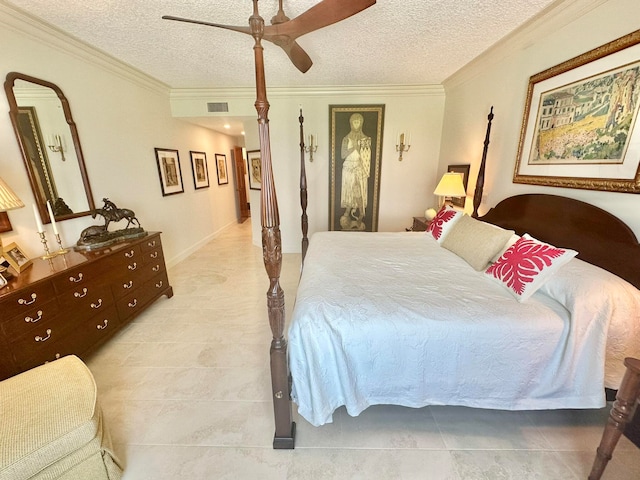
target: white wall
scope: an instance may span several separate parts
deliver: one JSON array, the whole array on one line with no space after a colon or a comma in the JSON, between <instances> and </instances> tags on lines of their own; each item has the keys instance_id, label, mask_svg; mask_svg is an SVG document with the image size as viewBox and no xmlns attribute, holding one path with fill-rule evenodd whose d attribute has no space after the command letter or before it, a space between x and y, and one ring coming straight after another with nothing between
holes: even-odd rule
<instances>
[{"instance_id":1,"label":"white wall","mask_svg":"<svg viewBox=\"0 0 640 480\"><path fill-rule=\"evenodd\" d=\"M102 206L102 197L108 197L119 206L133 209L147 231L162 231L167 263L171 265L188 255L226 226L236 221L235 196L230 152L235 144L231 137L175 119L171 116L168 87L132 69L22 15L5 5L0 5L0 43L3 47L0 57L0 75L4 78L9 71L17 71L55 83L60 87L68 99L79 134L96 206ZM42 250L36 230L31 205L34 200L20 152L8 115L8 103L4 95L0 96L0 127L0 174L28 207L8 212L14 231L2 234L3 242L17 241L31 258L40 255ZM154 151L155 147L178 149L185 193L162 197ZM190 150L206 152L209 165L210 188L195 191L189 155ZM58 223L65 245L75 244L81 231L86 227L101 221L84 217ZM226 154L230 178L229 185L218 186L214 153ZM49 227L50 246L54 239Z\"/></svg>"},{"instance_id":2,"label":"white wall","mask_svg":"<svg viewBox=\"0 0 640 480\"><path fill-rule=\"evenodd\" d=\"M512 180L529 78L533 75L638 29L640 25L640 3L636 0L570 0L553 4L551 9L459 71L445 82L446 101L439 171L444 172L448 163L455 159L472 165L469 191L473 189L481 157L489 107L493 105L495 114L488 154L485 187L486 196L480 214L506 197L526 193L545 193L575 198L598 206L621 218L640 237L640 195L514 184Z\"/></svg>"},{"instance_id":3,"label":"white wall","mask_svg":"<svg viewBox=\"0 0 640 480\"><path fill-rule=\"evenodd\" d=\"M380 181L379 231L402 231L412 225L412 216L422 216L426 208L433 205L433 191L438 181L437 172L444 105L444 92L441 86L340 87L266 88L270 105L269 120L273 169L279 207L283 252L299 252L301 248L299 177L300 166L299 107L303 109L305 136L312 132L319 136L319 147L312 162L307 161L309 236L315 232L328 230L329 184L329 105L385 104L385 112ZM179 116L202 116L202 105L209 101L228 101L230 115L242 117L255 116L255 89L221 89L205 91L181 91L172 93L172 111ZM251 190L250 196L253 225L253 244L261 245L259 209L260 191ZM397 131L412 131L412 147L400 163L395 148L395 136ZM257 122L245 122L245 142L247 151L259 149Z\"/></svg>"}]
</instances>

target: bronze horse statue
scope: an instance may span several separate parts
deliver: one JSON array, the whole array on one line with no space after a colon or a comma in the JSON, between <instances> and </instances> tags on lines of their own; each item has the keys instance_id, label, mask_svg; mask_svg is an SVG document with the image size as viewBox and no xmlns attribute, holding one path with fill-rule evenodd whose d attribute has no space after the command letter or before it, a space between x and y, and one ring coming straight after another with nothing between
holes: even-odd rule
<instances>
[{"instance_id":1,"label":"bronze horse statue","mask_svg":"<svg viewBox=\"0 0 640 480\"><path fill-rule=\"evenodd\" d=\"M110 222L116 222L126 218L128 223L125 227L126 230L132 223L137 224L137 227L140 227L140 223L136 217L134 211L125 208L123 209L119 208L107 198L103 198L104 205L103 208L97 209L93 211L92 218L96 218L97 215L101 215L105 220L104 230L106 231Z\"/></svg>"}]
</instances>

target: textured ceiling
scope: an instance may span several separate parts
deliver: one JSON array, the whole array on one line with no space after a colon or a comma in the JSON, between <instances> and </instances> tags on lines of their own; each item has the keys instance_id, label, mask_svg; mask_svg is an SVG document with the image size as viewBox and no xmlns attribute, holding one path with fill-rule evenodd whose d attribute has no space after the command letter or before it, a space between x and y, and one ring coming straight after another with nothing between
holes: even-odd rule
<instances>
[{"instance_id":1,"label":"textured ceiling","mask_svg":"<svg viewBox=\"0 0 640 480\"><path fill-rule=\"evenodd\" d=\"M265 42L265 69L268 86L297 86L438 84L499 40L523 24L555 0L379 0L376 4L351 18L301 37L298 41L315 63L305 75L296 70L284 52L271 43ZM253 40L250 36L210 27L162 20L161 15L170 15L218 23L247 26L252 10L252 0L0 0L12 5L44 21L138 69L173 88L210 88L254 85ZM315 4L318 0L284 0L284 12L292 19ZM260 13L268 24L277 10L277 0L259 0Z\"/></svg>"}]
</instances>

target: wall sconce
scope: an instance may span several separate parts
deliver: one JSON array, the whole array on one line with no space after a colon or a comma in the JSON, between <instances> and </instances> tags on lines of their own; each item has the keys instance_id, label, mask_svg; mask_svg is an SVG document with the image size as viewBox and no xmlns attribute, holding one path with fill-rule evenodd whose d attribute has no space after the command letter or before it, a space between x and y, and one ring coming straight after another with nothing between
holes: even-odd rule
<instances>
[{"instance_id":1,"label":"wall sconce","mask_svg":"<svg viewBox=\"0 0 640 480\"><path fill-rule=\"evenodd\" d=\"M309 136L309 146L305 146L304 149L305 152L309 153L309 161L313 163L313 153L317 152L318 144L318 139L317 135L311 134Z\"/></svg>"},{"instance_id":2,"label":"wall sconce","mask_svg":"<svg viewBox=\"0 0 640 480\"><path fill-rule=\"evenodd\" d=\"M454 172L449 172L444 174L434 191L434 195L444 197L444 205L452 205L451 197L465 197L466 195L462 179L462 174Z\"/></svg>"},{"instance_id":3,"label":"wall sconce","mask_svg":"<svg viewBox=\"0 0 640 480\"><path fill-rule=\"evenodd\" d=\"M61 155L62 161L66 161L64 153L64 149L65 151L63 140L61 136L56 134L57 135L52 135L48 136L48 146L51 151L55 153L60 153Z\"/></svg>"},{"instance_id":4,"label":"wall sconce","mask_svg":"<svg viewBox=\"0 0 640 480\"><path fill-rule=\"evenodd\" d=\"M396 151L400 153L398 160L401 161L403 160L403 153L409 151L410 147L410 134L401 133L397 136Z\"/></svg>"}]
</instances>

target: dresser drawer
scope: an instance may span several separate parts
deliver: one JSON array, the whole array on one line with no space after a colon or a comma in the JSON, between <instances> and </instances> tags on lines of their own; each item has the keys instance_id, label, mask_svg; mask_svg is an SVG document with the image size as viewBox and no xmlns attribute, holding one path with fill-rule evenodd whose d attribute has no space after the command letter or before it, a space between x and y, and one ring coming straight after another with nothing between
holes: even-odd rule
<instances>
[{"instance_id":1,"label":"dresser drawer","mask_svg":"<svg viewBox=\"0 0 640 480\"><path fill-rule=\"evenodd\" d=\"M55 298L54 289L52 283L48 281L31 285L23 290L19 291L2 298L0 305L0 318L8 318L23 314L27 315L35 309L43 307L45 303L50 301Z\"/></svg>"},{"instance_id":2,"label":"dresser drawer","mask_svg":"<svg viewBox=\"0 0 640 480\"><path fill-rule=\"evenodd\" d=\"M144 266L140 266L140 267L121 276L112 283L111 287L114 297L117 299L129 294L134 290L142 286L146 280L146 276Z\"/></svg>"},{"instance_id":3,"label":"dresser drawer","mask_svg":"<svg viewBox=\"0 0 640 480\"><path fill-rule=\"evenodd\" d=\"M90 283L96 283L103 274L107 266L103 263L99 263L93 262L70 269L53 278L52 280L57 294L62 294L67 292L72 289L76 290L85 286Z\"/></svg>"},{"instance_id":4,"label":"dresser drawer","mask_svg":"<svg viewBox=\"0 0 640 480\"><path fill-rule=\"evenodd\" d=\"M149 288L147 282L143 286L117 300L116 303L117 309L121 319L124 320L139 313L153 297L154 291Z\"/></svg>"},{"instance_id":5,"label":"dresser drawer","mask_svg":"<svg viewBox=\"0 0 640 480\"><path fill-rule=\"evenodd\" d=\"M110 289L108 285L99 285L88 284L84 287L78 286L74 289L66 292L58 296L58 300L62 309L77 311L84 314L92 315L94 311L113 303L113 297Z\"/></svg>"},{"instance_id":6,"label":"dresser drawer","mask_svg":"<svg viewBox=\"0 0 640 480\"><path fill-rule=\"evenodd\" d=\"M30 330L48 322L55 317L59 310L59 305L55 299L52 299L38 306L30 305L28 309L18 315L2 321L2 332L10 339L24 334Z\"/></svg>"},{"instance_id":7,"label":"dresser drawer","mask_svg":"<svg viewBox=\"0 0 640 480\"><path fill-rule=\"evenodd\" d=\"M161 244L161 240L159 235L155 235L147 238L143 241L141 243L142 252L145 253L154 250L162 250Z\"/></svg>"},{"instance_id":8,"label":"dresser drawer","mask_svg":"<svg viewBox=\"0 0 640 480\"><path fill-rule=\"evenodd\" d=\"M20 337L14 339L10 344L14 361L21 369L30 368L34 366L56 358L56 354L62 356L73 352L65 349L68 337L68 332L72 329L73 325L68 322L64 322L59 316L45 324Z\"/></svg>"},{"instance_id":9,"label":"dresser drawer","mask_svg":"<svg viewBox=\"0 0 640 480\"><path fill-rule=\"evenodd\" d=\"M142 252L141 245L137 244L135 245L129 245L113 254L114 259L114 263L119 264L127 264L133 261L142 262Z\"/></svg>"}]
</instances>

